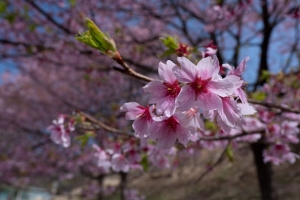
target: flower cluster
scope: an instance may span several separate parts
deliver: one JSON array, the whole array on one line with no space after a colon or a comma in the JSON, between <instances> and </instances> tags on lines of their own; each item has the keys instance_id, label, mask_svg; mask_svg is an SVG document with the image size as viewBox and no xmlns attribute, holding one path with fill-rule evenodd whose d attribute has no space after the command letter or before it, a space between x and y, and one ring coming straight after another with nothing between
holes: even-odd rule
<instances>
[{"instance_id":1,"label":"flower cluster","mask_svg":"<svg viewBox=\"0 0 300 200\"><path fill-rule=\"evenodd\" d=\"M143 157L147 157L147 163L143 163L148 165L148 161L154 166L161 168L171 168L170 159L176 154L176 150L174 148L168 149L156 149L153 145L149 144L146 139L141 139L133 138L129 141L124 143L121 147L120 143L112 142L101 148L95 144L93 145L94 153L94 157L96 158L97 166L101 168L104 173L109 173L111 170L115 172L123 172L127 173L131 169L135 169L142 170L142 168L147 166L142 166L143 162Z\"/></svg>"},{"instance_id":2,"label":"flower cluster","mask_svg":"<svg viewBox=\"0 0 300 200\"><path fill-rule=\"evenodd\" d=\"M245 93L241 90L244 82L241 77L241 73L245 70L245 66L248 59L243 60L236 70L228 65L224 65L229 69L227 75L223 78L219 75L220 69L220 65L216 56L209 56L199 61L197 65L193 64L191 61L184 57L178 57L178 65L168 60L166 64L160 63L158 68L159 80L152 81L143 88L145 93L149 93L151 97L149 101L150 105L144 107L135 102L125 103L120 110L126 113L126 120L134 120L133 128L137 137L143 138L148 137L157 141L157 147L165 149L171 148L177 140L182 144L186 146L190 139L190 137L198 132L204 131L203 119L206 118L212 121L216 121L223 131L229 133L231 129L241 127L244 123L244 115L251 115L256 112L253 107L248 104ZM237 102L241 99L241 103Z\"/></svg>"},{"instance_id":3,"label":"flower cluster","mask_svg":"<svg viewBox=\"0 0 300 200\"><path fill-rule=\"evenodd\" d=\"M53 120L53 125L50 125L47 129L51 134L51 138L53 142L66 148L70 146L71 143L70 134L72 132L75 130L74 121L75 120L71 120L67 123L65 123L66 116L62 114L60 114L57 120Z\"/></svg>"}]
</instances>

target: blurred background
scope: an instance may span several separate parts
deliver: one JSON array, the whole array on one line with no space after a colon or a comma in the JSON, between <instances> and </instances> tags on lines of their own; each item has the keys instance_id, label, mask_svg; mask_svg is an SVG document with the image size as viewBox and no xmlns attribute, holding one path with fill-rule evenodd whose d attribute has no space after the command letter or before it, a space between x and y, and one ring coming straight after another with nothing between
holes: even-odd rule
<instances>
[{"instance_id":1,"label":"blurred background","mask_svg":"<svg viewBox=\"0 0 300 200\"><path fill-rule=\"evenodd\" d=\"M120 114L119 109L122 104L129 101L146 102L147 98L142 95L143 81L137 80L114 70L112 66L119 66L113 60L75 40L75 35L85 30L85 17L92 19L102 30L115 40L118 50L126 62L137 72L156 78L159 61L176 60L179 51L167 51L169 47L160 39L170 36L177 39L178 44L187 45L195 60L215 50L220 63L227 63L236 67L246 56L250 57L243 79L248 82L248 92L254 92L263 85L262 77L265 71L273 72L296 73L300 65L299 26L300 15L299 0L204 0L200 1L188 0L113 0L0 0L0 164L0 199L34 200L67 199L95 199L100 189L98 180L101 174L94 161L91 148L76 142L66 149L53 143L47 128L59 114L71 114L76 110L81 110L96 117L110 126L118 128L125 126L124 115ZM247 143L234 150L235 159L233 163L225 160L203 179L198 180L202 173L219 155L221 151L205 149L199 154L190 157L178 155L169 169L150 168L147 173L136 171L130 173L127 181L129 186L136 189L148 199L261 199L252 156ZM274 183L279 199L299 199L300 193L299 160L294 165L284 164L274 168ZM115 191L121 179L115 174L110 174L104 177L105 195L104 199L118 199ZM99 141L108 133L99 129L94 140Z\"/></svg>"}]
</instances>

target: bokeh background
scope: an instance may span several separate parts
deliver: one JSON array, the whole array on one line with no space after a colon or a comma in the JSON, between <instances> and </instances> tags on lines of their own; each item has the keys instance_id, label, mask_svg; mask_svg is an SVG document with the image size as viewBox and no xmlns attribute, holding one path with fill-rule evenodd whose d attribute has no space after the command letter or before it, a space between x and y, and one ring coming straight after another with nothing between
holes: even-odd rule
<instances>
[{"instance_id":1,"label":"bokeh background","mask_svg":"<svg viewBox=\"0 0 300 200\"><path fill-rule=\"evenodd\" d=\"M228 63L236 67L246 56L250 57L243 77L248 83L248 93L260 88L264 69L274 73L282 72L287 73L296 72L300 66L299 25L300 16L299 0L194 0L113 0L0 0L0 185L0 199L94 199L99 189L97 181L100 172L94 162L90 147L81 145L75 140L70 148L66 149L55 144L50 139L50 134L47 128L59 114L71 114L76 110L81 110L116 128L125 127L124 115L120 114L119 109L122 104L129 101L146 102L147 98L143 94L141 89L145 83L115 71L112 66L119 66L114 61L99 52L75 40L75 35L85 30L85 17L92 19L100 28L114 39L119 52L127 63L135 70L151 77L157 77L157 69L159 61L176 60L176 55L161 56L167 49L160 38L170 36L192 49L194 54L201 57L208 47L215 46L220 63ZM204 178L195 182L202 173L219 155L221 151L205 149L192 157L184 157L173 166L164 170L151 167L146 174L139 171L131 172L128 178L128 185L136 189L148 199L260 199L260 195L252 155L247 143L234 150L235 159L233 163L225 159ZM299 199L300 169L298 160L294 165L284 164L274 168L274 183L279 199ZM103 199L118 199L118 195L113 192L120 182L120 176L111 173L104 180L107 196ZM98 129L95 140L99 141L108 133ZM299 149L296 145L295 152Z\"/></svg>"}]
</instances>

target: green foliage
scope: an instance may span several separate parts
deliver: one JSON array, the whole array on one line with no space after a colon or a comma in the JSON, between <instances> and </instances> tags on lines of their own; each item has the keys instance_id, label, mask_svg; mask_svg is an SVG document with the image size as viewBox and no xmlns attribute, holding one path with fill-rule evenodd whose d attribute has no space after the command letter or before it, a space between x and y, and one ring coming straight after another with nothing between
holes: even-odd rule
<instances>
[{"instance_id":1,"label":"green foliage","mask_svg":"<svg viewBox=\"0 0 300 200\"><path fill-rule=\"evenodd\" d=\"M75 38L79 41L92 47L101 51L102 53L107 55L113 57L113 53L117 52L116 46L114 40L109 37L109 35L102 32L93 21L87 18L86 19L86 25L88 28L88 30L82 33L75 36Z\"/></svg>"},{"instance_id":2,"label":"green foliage","mask_svg":"<svg viewBox=\"0 0 300 200\"><path fill-rule=\"evenodd\" d=\"M261 75L260 78L261 81L265 81L268 82L271 76L271 73L267 70L263 70Z\"/></svg>"},{"instance_id":3,"label":"green foliage","mask_svg":"<svg viewBox=\"0 0 300 200\"><path fill-rule=\"evenodd\" d=\"M176 53L176 49L179 47L179 43L177 38L171 36L167 36L166 38L162 37L160 38L163 43L166 48L167 46L167 50L161 55L158 57L162 58L173 54Z\"/></svg>"},{"instance_id":4,"label":"green foliage","mask_svg":"<svg viewBox=\"0 0 300 200\"><path fill-rule=\"evenodd\" d=\"M166 50L163 54L159 56L161 58L174 54L176 51L172 49L167 49L169 50Z\"/></svg>"},{"instance_id":5,"label":"green foliage","mask_svg":"<svg viewBox=\"0 0 300 200\"><path fill-rule=\"evenodd\" d=\"M177 38L170 36L168 36L164 38L162 37L161 39L163 43L166 47L170 49L174 49L174 50L178 48L179 47L178 40Z\"/></svg>"},{"instance_id":6,"label":"green foliage","mask_svg":"<svg viewBox=\"0 0 300 200\"><path fill-rule=\"evenodd\" d=\"M80 142L82 146L85 146L88 142L90 138L94 138L95 137L95 133L92 131L87 131L86 133L80 136L76 137L76 140Z\"/></svg>"},{"instance_id":7,"label":"green foliage","mask_svg":"<svg viewBox=\"0 0 300 200\"><path fill-rule=\"evenodd\" d=\"M29 26L29 30L32 32L36 29L37 25L36 24L32 24Z\"/></svg>"},{"instance_id":8,"label":"green foliage","mask_svg":"<svg viewBox=\"0 0 300 200\"><path fill-rule=\"evenodd\" d=\"M68 0L68 2L70 5L71 6L75 6L77 2L76 0Z\"/></svg>"},{"instance_id":9,"label":"green foliage","mask_svg":"<svg viewBox=\"0 0 300 200\"><path fill-rule=\"evenodd\" d=\"M142 157L141 161L140 162L141 166L142 166L144 171L147 172L149 167L149 163L147 154L143 154Z\"/></svg>"},{"instance_id":10,"label":"green foliage","mask_svg":"<svg viewBox=\"0 0 300 200\"><path fill-rule=\"evenodd\" d=\"M226 148L226 155L231 163L234 162L233 152L232 149L231 145L228 145Z\"/></svg>"},{"instance_id":11,"label":"green foliage","mask_svg":"<svg viewBox=\"0 0 300 200\"><path fill-rule=\"evenodd\" d=\"M262 101L266 98L266 94L264 92L260 91L257 91L251 94L251 98L258 101Z\"/></svg>"},{"instance_id":12,"label":"green foliage","mask_svg":"<svg viewBox=\"0 0 300 200\"><path fill-rule=\"evenodd\" d=\"M2 14L6 12L7 6L5 2L0 2L0 14Z\"/></svg>"},{"instance_id":13,"label":"green foliage","mask_svg":"<svg viewBox=\"0 0 300 200\"><path fill-rule=\"evenodd\" d=\"M219 129L218 128L214 122L209 121L205 121L205 125L204 123L205 127L206 130L210 130L214 132L215 132Z\"/></svg>"},{"instance_id":14,"label":"green foliage","mask_svg":"<svg viewBox=\"0 0 300 200\"><path fill-rule=\"evenodd\" d=\"M17 16L17 13L13 12L9 13L8 13L3 17L11 24L13 24L14 23Z\"/></svg>"}]
</instances>

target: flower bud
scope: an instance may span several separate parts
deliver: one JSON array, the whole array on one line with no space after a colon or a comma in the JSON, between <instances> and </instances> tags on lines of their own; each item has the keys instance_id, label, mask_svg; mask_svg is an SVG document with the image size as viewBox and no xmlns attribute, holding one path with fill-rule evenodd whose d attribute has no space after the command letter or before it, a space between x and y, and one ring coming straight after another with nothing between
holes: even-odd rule
<instances>
[{"instance_id":1,"label":"flower bud","mask_svg":"<svg viewBox=\"0 0 300 200\"><path fill-rule=\"evenodd\" d=\"M115 43L113 39L109 37L109 35L102 32L93 21L87 18L86 19L86 25L88 28L88 30L80 34L75 36L76 40L88 45L99 50L104 54L110 57L114 57L117 51Z\"/></svg>"}]
</instances>

